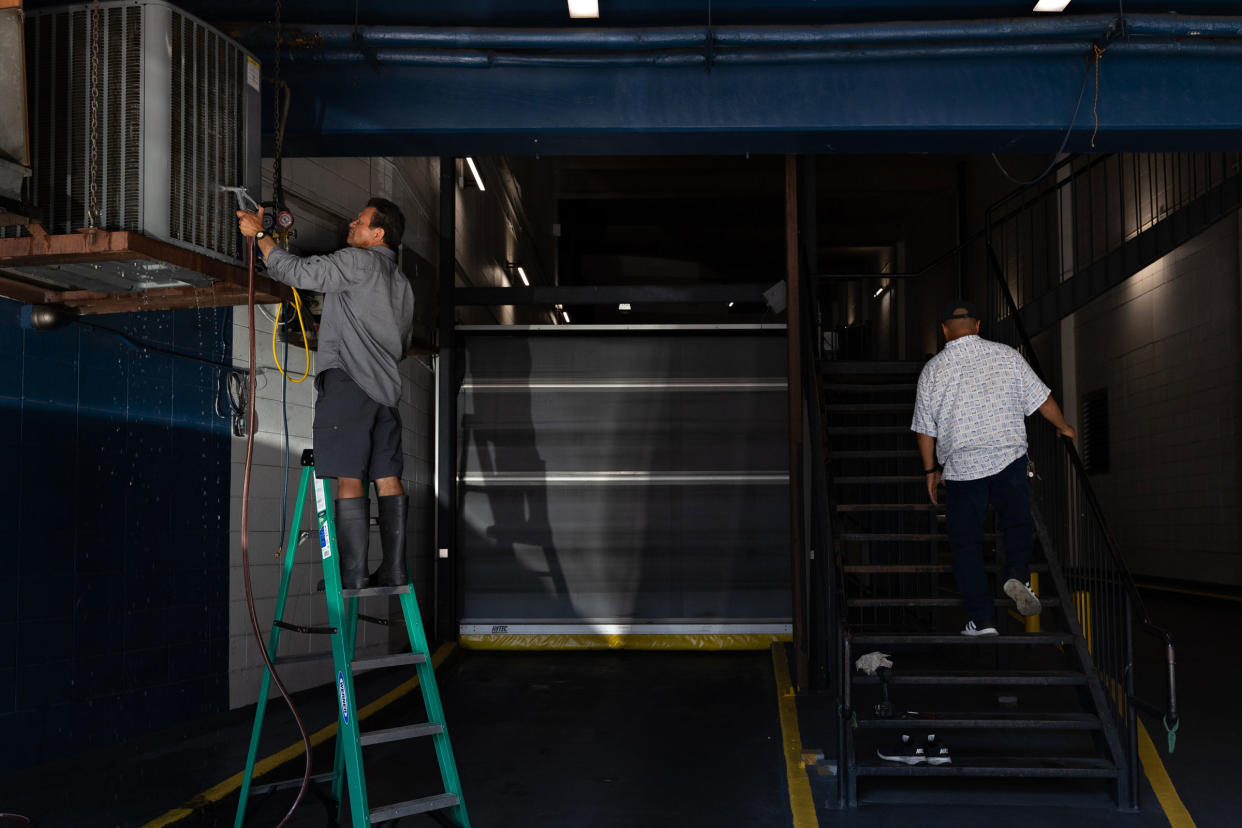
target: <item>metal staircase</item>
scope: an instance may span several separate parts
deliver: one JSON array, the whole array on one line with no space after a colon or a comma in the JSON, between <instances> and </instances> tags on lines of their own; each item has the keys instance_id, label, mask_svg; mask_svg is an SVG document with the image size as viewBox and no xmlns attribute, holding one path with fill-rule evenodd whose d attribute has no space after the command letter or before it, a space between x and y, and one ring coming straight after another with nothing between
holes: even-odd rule
<instances>
[{"instance_id":1,"label":"metal staircase","mask_svg":"<svg viewBox=\"0 0 1242 828\"><path fill-rule=\"evenodd\" d=\"M892 789L958 777L960 798L1008 784L1049 785L1054 791L1107 788L1120 811L1138 809L1138 709L1154 715L1174 737L1178 722L1173 638L1149 617L1074 446L1038 417L1028 422L1032 507L1037 539L1031 566L1044 611L1031 620L1007 612L1009 601L997 598L999 637L984 639L961 637L962 614L940 507L930 505L910 425L919 362L833 361L808 348L807 381L819 397L808 404L813 508L810 515L812 605L823 614L823 634L812 641L819 683L837 699L838 804L850 805ZM985 262L988 297L985 335L1016 347L1044 378L1031 339L1242 206L1242 153L1078 156L1066 160L1039 184L1016 192L989 209L987 233L951 253L959 270L969 261ZM1153 636L1162 650L1166 697L1161 706L1135 696L1136 631ZM916 740L931 734L951 749L951 763L907 764L878 759L876 747L894 746L903 732ZM891 654L895 666L869 677L854 669L854 659L876 649ZM834 356L870 356L871 334L862 329L863 343L837 348ZM1004 553L998 534L988 535L993 583ZM841 297L824 297L817 282L810 309L841 303ZM832 549L831 563L815 559L813 548ZM878 342L877 353L896 353L896 344ZM850 344L849 331L836 332L832 342ZM975 240L981 256L966 255Z\"/></svg>"},{"instance_id":2,"label":"metal staircase","mask_svg":"<svg viewBox=\"0 0 1242 828\"><path fill-rule=\"evenodd\" d=\"M1130 802L1129 776L1117 724L1094 666L1054 557L1037 548L1032 570L1042 580L1040 626L1006 616L1007 600L997 598L999 636L981 640L958 634L965 620L956 594L942 508L930 504L909 425L920 363L824 362L828 454L844 623L843 669L850 670L845 692L846 801L856 805L862 795L881 795L884 784L903 786L918 777L973 777L1100 780L1114 788L1118 802ZM896 745L902 732L919 741L932 734L952 751L949 764L907 764L879 759L876 753ZM854 659L876 649L892 655L892 671L870 677L852 668ZM987 533L993 574L1002 551L997 533Z\"/></svg>"}]
</instances>

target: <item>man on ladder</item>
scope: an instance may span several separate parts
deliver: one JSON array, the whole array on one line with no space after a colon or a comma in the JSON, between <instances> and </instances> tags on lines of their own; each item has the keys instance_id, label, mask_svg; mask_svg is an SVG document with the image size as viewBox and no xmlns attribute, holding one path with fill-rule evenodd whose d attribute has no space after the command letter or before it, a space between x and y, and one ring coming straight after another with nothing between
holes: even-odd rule
<instances>
[{"instance_id":1,"label":"man on ladder","mask_svg":"<svg viewBox=\"0 0 1242 828\"><path fill-rule=\"evenodd\" d=\"M342 586L347 589L406 584L404 541L409 502L401 481L403 462L401 419L397 407L402 388L398 364L406 355L412 335L414 300L411 284L398 267L396 252L405 224L400 208L387 199L373 198L349 225L347 247L326 256L299 257L284 250L263 230L262 212L237 211L240 232L256 242L267 263L268 276L294 287L318 291L325 296L319 333L317 391L313 428L316 477L338 479L335 506ZM368 577L369 505L362 481L375 480L378 497L382 559L379 569Z\"/></svg>"}]
</instances>

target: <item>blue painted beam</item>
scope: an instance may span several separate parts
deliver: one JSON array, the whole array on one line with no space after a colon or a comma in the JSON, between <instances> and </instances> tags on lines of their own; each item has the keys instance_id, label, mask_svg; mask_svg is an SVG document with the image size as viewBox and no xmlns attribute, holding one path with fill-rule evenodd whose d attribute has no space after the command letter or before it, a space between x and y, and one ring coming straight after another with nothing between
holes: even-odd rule
<instances>
[{"instance_id":1,"label":"blue painted beam","mask_svg":"<svg viewBox=\"0 0 1242 828\"><path fill-rule=\"evenodd\" d=\"M290 155L555 154L841 152L1053 152L1059 146L1085 82L1085 92L1067 149L1090 151L1093 102L1100 118L1095 151L1235 149L1242 138L1242 63L1233 40L1147 42L1137 39L1112 43L1101 62L1098 103L1088 44L1006 44L1003 49L971 54L959 46L905 53L861 50L857 58L781 63L716 63L709 73L704 66L598 64L581 66L496 65L486 68L367 62L330 64L302 58L281 66L295 93L284 145Z\"/></svg>"}]
</instances>

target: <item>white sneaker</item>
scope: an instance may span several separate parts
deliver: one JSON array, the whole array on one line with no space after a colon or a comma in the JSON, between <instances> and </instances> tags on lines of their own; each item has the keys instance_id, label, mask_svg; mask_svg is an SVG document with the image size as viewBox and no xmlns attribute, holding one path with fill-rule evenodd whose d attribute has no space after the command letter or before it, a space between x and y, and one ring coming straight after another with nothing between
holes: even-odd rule
<instances>
[{"instance_id":1,"label":"white sneaker","mask_svg":"<svg viewBox=\"0 0 1242 828\"><path fill-rule=\"evenodd\" d=\"M1010 578L1003 584L1003 590L1008 597L1015 601L1019 613L1024 616L1032 616L1037 615L1041 612L1042 606L1040 600L1030 588L1029 583L1025 584L1014 578Z\"/></svg>"},{"instance_id":2,"label":"white sneaker","mask_svg":"<svg viewBox=\"0 0 1242 828\"><path fill-rule=\"evenodd\" d=\"M972 637L983 637L998 636L998 631L994 626L978 627L973 620L967 622L965 628L961 631L961 635Z\"/></svg>"}]
</instances>

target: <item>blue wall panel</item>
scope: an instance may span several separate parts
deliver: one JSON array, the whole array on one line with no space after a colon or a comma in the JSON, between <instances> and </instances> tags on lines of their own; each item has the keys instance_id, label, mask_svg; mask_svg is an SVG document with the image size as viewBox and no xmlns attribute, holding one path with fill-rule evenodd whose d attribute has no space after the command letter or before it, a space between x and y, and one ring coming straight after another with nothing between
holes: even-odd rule
<instances>
[{"instance_id":1,"label":"blue wall panel","mask_svg":"<svg viewBox=\"0 0 1242 828\"><path fill-rule=\"evenodd\" d=\"M107 331L74 323L55 331L22 331L17 303L0 299L0 454L10 461L0 480L0 528L10 540L0 546L0 701L0 770L11 770L112 743L227 709L228 515L230 469L229 422L215 414L219 378L215 366L140 348ZM88 322L170 350L228 363L231 357L231 308L90 317Z\"/></svg>"}]
</instances>

